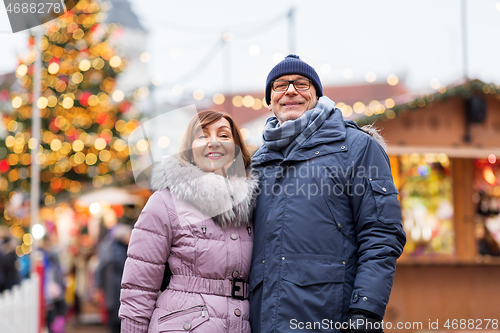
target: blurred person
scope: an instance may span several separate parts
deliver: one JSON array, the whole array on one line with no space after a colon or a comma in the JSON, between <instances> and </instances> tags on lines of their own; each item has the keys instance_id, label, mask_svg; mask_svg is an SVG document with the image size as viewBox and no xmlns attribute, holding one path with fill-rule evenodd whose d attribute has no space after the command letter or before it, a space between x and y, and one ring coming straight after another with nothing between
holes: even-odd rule
<instances>
[{"instance_id":1,"label":"blurred person","mask_svg":"<svg viewBox=\"0 0 500 333\"><path fill-rule=\"evenodd\" d=\"M114 239L114 232L116 225L105 225L105 223L100 223L100 230L98 239L96 255L97 255L99 263L94 273L95 280L96 294L95 296L102 323L109 323L109 315L108 308L106 304L105 290L106 284L106 267L112 260L111 246Z\"/></svg>"},{"instance_id":2,"label":"blurred person","mask_svg":"<svg viewBox=\"0 0 500 333\"><path fill-rule=\"evenodd\" d=\"M252 243L251 213L257 188L257 178L249 171L250 156L237 126L229 115L220 112L207 110L191 118L177 159L170 157L154 165L150 181L152 189L156 190L149 199L133 229L122 281L120 317L123 333L182 331L219 333L226 332L250 332L248 293L248 281ZM172 273L167 288L158 298L158 293L166 272Z\"/></svg>"},{"instance_id":3,"label":"blurred person","mask_svg":"<svg viewBox=\"0 0 500 333\"><path fill-rule=\"evenodd\" d=\"M30 268L31 270L30 261L30 257L29 255L25 255L19 258L18 257L19 267L19 271L20 279L22 280L26 279L30 277Z\"/></svg>"},{"instance_id":4,"label":"blurred person","mask_svg":"<svg viewBox=\"0 0 500 333\"><path fill-rule=\"evenodd\" d=\"M400 206L383 140L376 130L371 127L359 128L355 122L343 119L341 111L335 107L335 103L323 94L321 82L315 70L296 55L289 55L269 72L264 93L269 110L275 115L267 120L263 133L264 144L252 157L252 165L260 174L260 190L253 219L255 230L250 282L251 324L253 333L291 332L307 323L319 322L321 327L315 326L315 331L338 332L343 324L343 332L383 332L381 325L391 290L397 259L401 254L406 240L402 226Z\"/></svg>"},{"instance_id":5,"label":"blurred person","mask_svg":"<svg viewBox=\"0 0 500 333\"><path fill-rule=\"evenodd\" d=\"M39 247L40 252L42 256L43 276L42 275L43 287L43 292L46 309L46 322L49 333L63 333L66 322L65 317L67 309L67 305L65 301L65 277L60 263L59 254L53 239L54 236L50 234L46 234L41 240Z\"/></svg>"},{"instance_id":6,"label":"blurred person","mask_svg":"<svg viewBox=\"0 0 500 333\"><path fill-rule=\"evenodd\" d=\"M2 226L0 226L0 293L4 290L5 276L5 270L3 266L4 262L4 258L3 260L4 254L1 246L3 243L4 237L8 235L9 233L8 229Z\"/></svg>"},{"instance_id":7,"label":"blurred person","mask_svg":"<svg viewBox=\"0 0 500 333\"><path fill-rule=\"evenodd\" d=\"M107 312L107 321L110 332L115 333L120 333L120 319L118 315L120 304L120 299L121 281L124 267L127 256L127 249L130 239L132 228L127 225L120 223L113 227L113 238L110 243L105 252L101 251L101 255L98 266L96 270L96 288L100 289L104 298L104 302Z\"/></svg>"},{"instance_id":8,"label":"blurred person","mask_svg":"<svg viewBox=\"0 0 500 333\"><path fill-rule=\"evenodd\" d=\"M18 261L18 257L15 251L16 248L19 244L18 240L10 235L10 233L3 233L3 236L0 237L0 292L3 292L4 290L11 289L14 285L18 285L20 282L20 276L18 267L19 265Z\"/></svg>"}]
</instances>

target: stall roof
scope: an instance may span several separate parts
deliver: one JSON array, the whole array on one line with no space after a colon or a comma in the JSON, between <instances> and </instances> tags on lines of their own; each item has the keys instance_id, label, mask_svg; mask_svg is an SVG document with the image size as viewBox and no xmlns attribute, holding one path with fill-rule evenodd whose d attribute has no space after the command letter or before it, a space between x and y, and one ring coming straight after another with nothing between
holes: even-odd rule
<instances>
[{"instance_id":1,"label":"stall roof","mask_svg":"<svg viewBox=\"0 0 500 333\"><path fill-rule=\"evenodd\" d=\"M110 187L106 188L89 192L81 196L77 199L77 203L81 206L90 206L93 202L102 203L106 203L110 205L124 205L135 204L142 200L140 196L129 193L126 189L117 187Z\"/></svg>"},{"instance_id":2,"label":"stall roof","mask_svg":"<svg viewBox=\"0 0 500 333\"><path fill-rule=\"evenodd\" d=\"M385 108L377 114L365 115L355 119L359 125L363 125L373 123L378 120L386 121L395 118L402 112L421 109L428 106L434 102L445 100L450 97L460 96L467 98L474 94L481 94L486 95L491 94L500 99L500 90L499 86L493 83L488 83L475 79L462 79L448 86L435 90L418 93L412 92L393 97L394 106L390 108Z\"/></svg>"}]
</instances>

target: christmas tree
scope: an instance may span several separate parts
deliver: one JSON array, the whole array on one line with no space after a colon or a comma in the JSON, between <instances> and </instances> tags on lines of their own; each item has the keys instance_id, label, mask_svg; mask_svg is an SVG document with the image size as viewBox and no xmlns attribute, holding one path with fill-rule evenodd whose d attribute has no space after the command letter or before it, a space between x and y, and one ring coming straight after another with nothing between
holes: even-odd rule
<instances>
[{"instance_id":1,"label":"christmas tree","mask_svg":"<svg viewBox=\"0 0 500 333\"><path fill-rule=\"evenodd\" d=\"M9 134L0 148L0 207L3 222L12 218L5 210L6 204L16 192L30 192L31 150L36 143L31 132L32 106L35 102L40 109L42 124L40 151L37 157L41 170L42 199L46 205L54 204L57 198L68 196L76 197L88 187L100 187L118 181L123 185L130 181L131 169L127 144L123 139L139 125L136 119L127 120L124 115L131 105L122 92L116 89L116 76L127 67L127 61L119 56L112 44L113 35L119 27L115 24L104 25L105 14L95 0L86 1L82 0L69 12L45 25L46 33L36 45L33 36L29 39L30 53L20 64L16 72L21 89L10 94L12 109L3 114L2 121ZM41 81L41 98L33 101L33 78L37 48L42 58Z\"/></svg>"}]
</instances>

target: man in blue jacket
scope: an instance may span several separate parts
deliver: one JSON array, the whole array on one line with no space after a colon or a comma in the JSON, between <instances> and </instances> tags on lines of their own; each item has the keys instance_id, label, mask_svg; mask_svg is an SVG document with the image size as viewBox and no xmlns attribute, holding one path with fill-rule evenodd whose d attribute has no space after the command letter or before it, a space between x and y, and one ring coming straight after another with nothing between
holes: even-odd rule
<instances>
[{"instance_id":1,"label":"man in blue jacket","mask_svg":"<svg viewBox=\"0 0 500 333\"><path fill-rule=\"evenodd\" d=\"M264 144L253 157L253 167L260 172L260 189L254 216L255 233L250 282L250 319L253 333L310 331L329 332L383 332L383 318L391 290L397 259L401 254L406 240L401 221L401 211L387 156L382 145L383 141L376 131L370 128L360 129L353 121L344 121L340 110L335 108L335 103L323 94L320 80L315 70L297 56L289 55L272 69L267 78L266 89L266 101L275 116L267 120L263 134Z\"/></svg>"}]
</instances>

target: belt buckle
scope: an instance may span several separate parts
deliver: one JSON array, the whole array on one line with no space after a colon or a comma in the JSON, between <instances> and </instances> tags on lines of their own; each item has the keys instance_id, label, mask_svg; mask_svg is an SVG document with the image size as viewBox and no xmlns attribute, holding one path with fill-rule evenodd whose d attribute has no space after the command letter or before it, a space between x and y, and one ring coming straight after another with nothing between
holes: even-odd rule
<instances>
[{"instance_id":1,"label":"belt buckle","mask_svg":"<svg viewBox=\"0 0 500 333\"><path fill-rule=\"evenodd\" d=\"M245 281L242 279L234 278L236 279L231 280L231 297L240 300L245 300L245 289L244 291L245 285Z\"/></svg>"}]
</instances>

